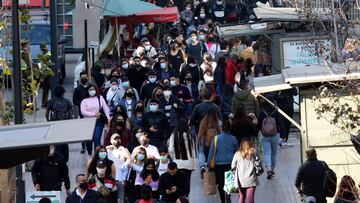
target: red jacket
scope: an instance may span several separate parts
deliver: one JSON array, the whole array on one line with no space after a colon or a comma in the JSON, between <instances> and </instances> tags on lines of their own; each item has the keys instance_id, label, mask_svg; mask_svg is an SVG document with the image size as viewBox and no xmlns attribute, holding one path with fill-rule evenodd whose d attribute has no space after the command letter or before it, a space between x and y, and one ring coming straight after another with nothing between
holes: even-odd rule
<instances>
[{"instance_id":1,"label":"red jacket","mask_svg":"<svg viewBox=\"0 0 360 203\"><path fill-rule=\"evenodd\" d=\"M225 84L229 84L234 85L235 83L235 76L237 72L237 65L230 59L228 59L226 66L226 77Z\"/></svg>"}]
</instances>

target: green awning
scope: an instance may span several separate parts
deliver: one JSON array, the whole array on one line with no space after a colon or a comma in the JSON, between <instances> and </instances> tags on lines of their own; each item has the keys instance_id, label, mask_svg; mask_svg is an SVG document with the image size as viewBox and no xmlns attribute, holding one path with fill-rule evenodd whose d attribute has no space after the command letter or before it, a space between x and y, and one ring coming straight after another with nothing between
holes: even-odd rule
<instances>
[{"instance_id":1,"label":"green awning","mask_svg":"<svg viewBox=\"0 0 360 203\"><path fill-rule=\"evenodd\" d=\"M129 16L144 12L145 11L149 11L154 10L161 9L161 7L159 7L154 4L138 0L104 0L104 3L103 16Z\"/></svg>"}]
</instances>

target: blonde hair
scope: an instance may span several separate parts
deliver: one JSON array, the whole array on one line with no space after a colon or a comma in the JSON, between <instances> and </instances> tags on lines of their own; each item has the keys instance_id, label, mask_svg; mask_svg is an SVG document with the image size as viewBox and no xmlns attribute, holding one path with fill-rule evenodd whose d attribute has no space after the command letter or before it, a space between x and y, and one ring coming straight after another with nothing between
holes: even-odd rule
<instances>
[{"instance_id":1,"label":"blonde hair","mask_svg":"<svg viewBox=\"0 0 360 203\"><path fill-rule=\"evenodd\" d=\"M248 138L243 138L240 143L240 146L239 151L241 155L244 159L248 159L249 160L255 149L255 146L253 142Z\"/></svg>"}]
</instances>

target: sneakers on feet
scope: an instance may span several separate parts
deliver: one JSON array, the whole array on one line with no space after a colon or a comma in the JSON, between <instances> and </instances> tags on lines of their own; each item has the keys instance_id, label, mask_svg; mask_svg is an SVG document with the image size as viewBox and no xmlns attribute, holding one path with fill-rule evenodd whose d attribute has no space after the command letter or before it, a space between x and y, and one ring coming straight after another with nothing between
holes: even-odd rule
<instances>
[{"instance_id":1,"label":"sneakers on feet","mask_svg":"<svg viewBox=\"0 0 360 203\"><path fill-rule=\"evenodd\" d=\"M273 171L267 171L267 179L271 179L273 177L272 172Z\"/></svg>"},{"instance_id":2,"label":"sneakers on feet","mask_svg":"<svg viewBox=\"0 0 360 203\"><path fill-rule=\"evenodd\" d=\"M81 149L80 153L83 154L85 154L85 149L83 149L85 148Z\"/></svg>"},{"instance_id":3,"label":"sneakers on feet","mask_svg":"<svg viewBox=\"0 0 360 203\"><path fill-rule=\"evenodd\" d=\"M206 168L202 167L200 173L201 173L200 176L201 174L201 179L205 178L204 177L205 169Z\"/></svg>"}]
</instances>

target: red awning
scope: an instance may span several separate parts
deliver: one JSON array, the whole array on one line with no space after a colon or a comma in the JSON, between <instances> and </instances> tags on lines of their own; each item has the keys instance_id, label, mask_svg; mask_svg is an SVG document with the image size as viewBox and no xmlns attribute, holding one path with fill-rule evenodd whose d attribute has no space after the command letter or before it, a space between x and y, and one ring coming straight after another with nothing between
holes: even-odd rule
<instances>
[{"instance_id":1,"label":"red awning","mask_svg":"<svg viewBox=\"0 0 360 203\"><path fill-rule=\"evenodd\" d=\"M130 24L151 23L157 23L174 22L178 20L180 16L179 15L178 8L176 7L168 7L170 8L165 8L149 11L142 12L137 14L133 16L127 16L111 17L111 23L116 26L116 20L117 18L118 24Z\"/></svg>"},{"instance_id":2,"label":"red awning","mask_svg":"<svg viewBox=\"0 0 360 203\"><path fill-rule=\"evenodd\" d=\"M42 7L42 0L28 0L28 3L26 4L20 4L19 2L19 6L36 7ZM3 0L2 2L2 6L9 7L13 6L12 5L12 1L10 0ZM49 0L45 0L46 3L45 4L46 7L49 7L49 2L50 2Z\"/></svg>"}]
</instances>

